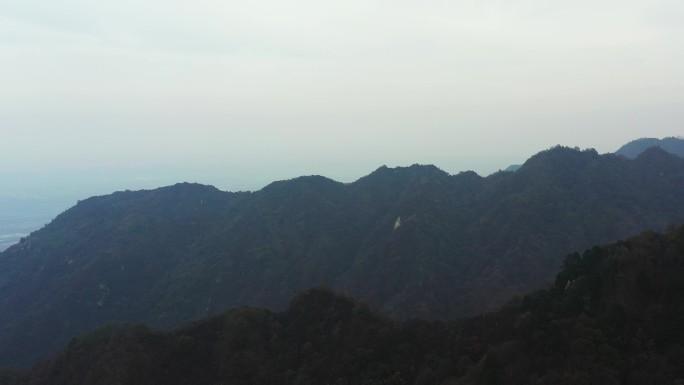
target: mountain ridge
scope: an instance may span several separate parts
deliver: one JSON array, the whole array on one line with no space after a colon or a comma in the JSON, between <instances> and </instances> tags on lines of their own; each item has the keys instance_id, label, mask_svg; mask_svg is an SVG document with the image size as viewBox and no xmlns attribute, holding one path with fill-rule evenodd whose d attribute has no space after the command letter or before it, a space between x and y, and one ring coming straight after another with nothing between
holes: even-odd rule
<instances>
[{"instance_id":1,"label":"mountain ridge","mask_svg":"<svg viewBox=\"0 0 684 385\"><path fill-rule=\"evenodd\" d=\"M393 317L445 319L474 314L503 304L513 294L522 294L551 280L563 254L595 244L607 243L648 228L662 229L670 222L684 221L684 160L655 149L634 160L559 147L537 154L515 173L503 172L484 178L469 171L451 176L433 166L414 166L397 169L382 168L348 185L317 176L277 182L257 192L226 193L207 186L181 184L156 190L116 193L84 200L0 255L0 365L27 365L55 349L76 334L106 322L145 322L154 327L169 327L247 304L281 310L296 292L322 283L366 300Z\"/></svg>"},{"instance_id":2,"label":"mountain ridge","mask_svg":"<svg viewBox=\"0 0 684 385\"><path fill-rule=\"evenodd\" d=\"M684 157L684 138L680 137L667 137L662 139L654 138L641 138L630 142L620 147L620 148L614 153L632 159L636 158L636 157L647 149L653 147L658 147L669 153L676 155L680 157Z\"/></svg>"},{"instance_id":3,"label":"mountain ridge","mask_svg":"<svg viewBox=\"0 0 684 385\"><path fill-rule=\"evenodd\" d=\"M392 320L370 308L367 304L323 287L312 288L295 295L281 313L252 307L235 309L168 331L154 331L141 324L110 325L76 337L56 357L23 371L0 371L0 385L63 385L76 383L175 384L212 384L224 382L247 384L415 384L512 384L549 383L564 385L583 383L660 385L684 381L684 333L681 328L684 312L684 226L673 226L663 233L646 232L612 244L594 247L567 255L551 287L514 299L499 309L457 321Z\"/></svg>"}]
</instances>

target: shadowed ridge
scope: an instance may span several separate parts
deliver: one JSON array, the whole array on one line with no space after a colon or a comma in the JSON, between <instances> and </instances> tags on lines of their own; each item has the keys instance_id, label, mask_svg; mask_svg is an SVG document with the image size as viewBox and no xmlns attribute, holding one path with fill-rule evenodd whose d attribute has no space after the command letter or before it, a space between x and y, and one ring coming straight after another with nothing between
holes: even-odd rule
<instances>
[{"instance_id":1,"label":"shadowed ridge","mask_svg":"<svg viewBox=\"0 0 684 385\"><path fill-rule=\"evenodd\" d=\"M556 146L547 150L539 152L528 159L516 172L516 174L528 170L542 167L546 168L563 167L580 166L599 158L601 156L593 149L580 150L579 148L573 148L562 146Z\"/></svg>"},{"instance_id":2,"label":"shadowed ridge","mask_svg":"<svg viewBox=\"0 0 684 385\"><path fill-rule=\"evenodd\" d=\"M85 201L62 217L60 226L49 226L31 235L24 242L0 255L0 363L26 365L64 344L71 336L107 322L145 322L154 327L174 326L239 306L252 305L284 310L288 300L303 288L325 284L371 302L382 311L397 317L448 318L469 315L503 304L513 293L522 294L552 279L564 254L595 244L607 243L647 228L662 229L669 222L684 220L684 164L666 157L652 166L613 155L598 156L591 151L556 148L537 155L524 172L500 173L482 179L473 172L450 176L433 166L415 166L393 169L384 167L354 183L341 184L316 175L277 183L258 193L221 193L209 187L187 184L151 191L118 193ZM199 188L200 194L184 193Z\"/></svg>"},{"instance_id":3,"label":"shadowed ridge","mask_svg":"<svg viewBox=\"0 0 684 385\"><path fill-rule=\"evenodd\" d=\"M315 207L316 202L325 202L336 205L346 192L344 184L322 176L316 175L310 176L303 176L287 180L277 181L266 186L262 189L254 193L252 205L259 205L263 203L270 207L278 207L284 205L294 205L291 209L296 210L302 208L307 205L307 201ZM257 206L256 210L261 210Z\"/></svg>"},{"instance_id":4,"label":"shadowed ridge","mask_svg":"<svg viewBox=\"0 0 684 385\"><path fill-rule=\"evenodd\" d=\"M299 188L311 188L323 190L343 187L344 184L323 176L317 175L311 175L309 176L302 176L290 179L273 182L262 188L264 189L257 191L261 193L271 193L277 191L283 192L295 190Z\"/></svg>"},{"instance_id":5,"label":"shadowed ridge","mask_svg":"<svg viewBox=\"0 0 684 385\"><path fill-rule=\"evenodd\" d=\"M643 138L632 141L624 145L614 153L630 159L633 159L643 152L652 147L658 147L669 153L684 158L684 138L678 137L668 137L663 139L651 138Z\"/></svg>"},{"instance_id":6,"label":"shadowed ridge","mask_svg":"<svg viewBox=\"0 0 684 385\"><path fill-rule=\"evenodd\" d=\"M673 227L665 234L649 232L615 243L568 255L552 287L515 299L500 309L459 321L429 322L418 320L399 322L380 316L362 303L323 287L316 287L297 294L283 313L254 308L238 308L169 332L154 332L139 324L107 326L75 338L54 358L23 372L9 371L0 372L0 385L66 385L86 383L141 385L170 385L227 383L260 385L283 384L315 385L322 384L496 384L525 385L534 383L568 385L581 383L620 384L679 384L684 378L684 305L684 226Z\"/></svg>"},{"instance_id":7,"label":"shadowed ridge","mask_svg":"<svg viewBox=\"0 0 684 385\"><path fill-rule=\"evenodd\" d=\"M455 189L455 193L467 195L477 193L484 185L487 179L472 171L464 171L457 174L450 176L450 180L452 188Z\"/></svg>"},{"instance_id":8,"label":"shadowed ridge","mask_svg":"<svg viewBox=\"0 0 684 385\"><path fill-rule=\"evenodd\" d=\"M414 164L410 166L390 168L386 166L382 166L370 174L359 179L351 184L354 185L367 185L381 183L386 183L391 181L402 182L403 184L426 183L429 181L436 181L445 179L449 174L433 165L426 165Z\"/></svg>"},{"instance_id":9,"label":"shadowed ridge","mask_svg":"<svg viewBox=\"0 0 684 385\"><path fill-rule=\"evenodd\" d=\"M661 147L657 146L653 146L646 149L635 157L635 162L645 164L664 163L673 162L678 163L684 162L683 158L667 151Z\"/></svg>"},{"instance_id":10,"label":"shadowed ridge","mask_svg":"<svg viewBox=\"0 0 684 385\"><path fill-rule=\"evenodd\" d=\"M431 194L445 189L450 185L451 181L449 174L433 165L421 165L415 164L411 166L391 168L383 166L366 176L348 185L348 189L365 206L371 205L371 209L383 208L383 210L389 205L395 205L399 202L411 197L421 196L425 193Z\"/></svg>"}]
</instances>

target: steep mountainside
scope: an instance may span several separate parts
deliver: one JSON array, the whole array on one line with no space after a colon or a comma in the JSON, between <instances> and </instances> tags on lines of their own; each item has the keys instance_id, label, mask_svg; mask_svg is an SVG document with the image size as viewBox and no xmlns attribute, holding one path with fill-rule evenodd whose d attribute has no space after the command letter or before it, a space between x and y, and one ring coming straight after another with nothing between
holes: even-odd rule
<instances>
[{"instance_id":1,"label":"steep mountainside","mask_svg":"<svg viewBox=\"0 0 684 385\"><path fill-rule=\"evenodd\" d=\"M567 252L617 240L648 228L663 229L668 223L684 221L684 160L652 148L634 160L559 147L534 155L515 173L501 172L483 179L471 171L451 176L431 165L392 169L383 167L350 185L315 176L274 183L255 193L226 193L207 186L183 184L150 191L124 192L86 199L0 255L0 366L28 365L58 349L73 336L107 322L144 322L156 327L171 327L239 306L254 305L280 310L296 292L322 283L368 301L385 313L400 318L455 318L499 306L512 295L524 293L549 281Z\"/></svg>"},{"instance_id":2,"label":"steep mountainside","mask_svg":"<svg viewBox=\"0 0 684 385\"><path fill-rule=\"evenodd\" d=\"M622 146L616 153L617 155L621 155L631 159L635 158L647 149L655 146L661 148L667 152L684 158L684 139L676 137L670 137L661 139L653 138L643 138L632 141Z\"/></svg>"},{"instance_id":3,"label":"steep mountainside","mask_svg":"<svg viewBox=\"0 0 684 385\"><path fill-rule=\"evenodd\" d=\"M243 307L170 332L154 332L142 325L108 326L72 340L64 351L51 360L24 372L0 371L0 385L142 384L298 384L415 384L508 384L578 384L675 385L684 382L684 244L684 226L662 235L649 232L618 243L568 255L553 287L511 302L500 310L458 322L393 321L374 312L365 304L353 301L323 288L312 289L295 297L283 313Z\"/></svg>"}]
</instances>

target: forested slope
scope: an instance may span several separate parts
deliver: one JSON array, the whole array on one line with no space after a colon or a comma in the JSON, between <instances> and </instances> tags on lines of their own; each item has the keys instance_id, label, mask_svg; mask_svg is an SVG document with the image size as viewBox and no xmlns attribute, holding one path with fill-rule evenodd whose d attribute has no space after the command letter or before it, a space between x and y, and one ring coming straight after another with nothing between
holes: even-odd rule
<instances>
[{"instance_id":1,"label":"forested slope","mask_svg":"<svg viewBox=\"0 0 684 385\"><path fill-rule=\"evenodd\" d=\"M367 304L355 301L324 288L311 289L296 296L283 313L253 308L238 309L168 332L155 332L142 325L109 326L76 338L55 358L22 372L0 373L0 385L142 384L299 384L603 384L680 384L684 378L684 229L679 226L662 235L650 232L610 245L568 255L552 287L515 300L501 309L461 321L394 321L370 309Z\"/></svg>"},{"instance_id":2,"label":"forested slope","mask_svg":"<svg viewBox=\"0 0 684 385\"><path fill-rule=\"evenodd\" d=\"M450 175L433 166L383 167L351 184L342 184L317 175L274 183L257 192L226 193L209 186L182 184L149 191L123 192L86 199L57 217L52 223L0 254L0 365L28 365L58 349L73 336L103 324L113 322L144 322L154 327L173 327L239 306L261 306L281 311L296 292L322 283L370 302L385 314L399 318L450 319L497 307L516 294L523 294L551 280L566 253L609 242L649 229L663 229L668 223L684 221L684 160L654 148L634 159L557 147L532 156L516 173L502 172L483 178L472 172Z\"/></svg>"}]
</instances>

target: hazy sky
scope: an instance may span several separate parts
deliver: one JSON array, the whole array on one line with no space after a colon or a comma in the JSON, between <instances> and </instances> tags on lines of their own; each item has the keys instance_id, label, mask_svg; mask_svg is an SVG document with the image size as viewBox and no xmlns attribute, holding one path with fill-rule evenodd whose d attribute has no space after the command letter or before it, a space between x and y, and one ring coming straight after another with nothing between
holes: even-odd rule
<instances>
[{"instance_id":1,"label":"hazy sky","mask_svg":"<svg viewBox=\"0 0 684 385\"><path fill-rule=\"evenodd\" d=\"M70 173L135 176L139 180L195 180L228 189L250 188L272 179L283 179L305 174L319 174L350 182L384 164L391 166L432 163L451 173L471 169L485 175L556 144L593 148L606 153L635 138L682 135L684 119L684 0L563 0L471 1L387 0L304 1L156 0L0 0L0 175L28 175L36 179ZM5 176L5 186L20 182Z\"/></svg>"}]
</instances>

